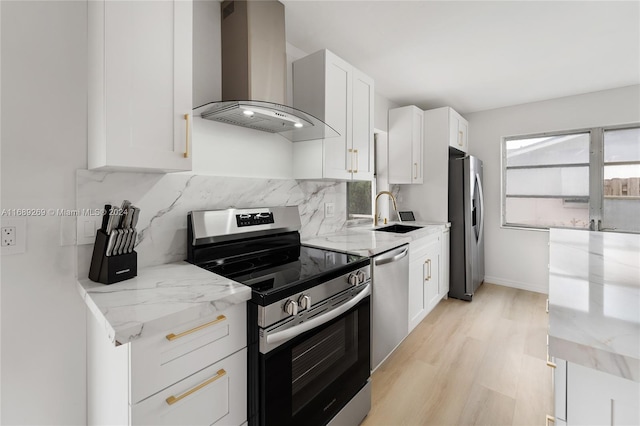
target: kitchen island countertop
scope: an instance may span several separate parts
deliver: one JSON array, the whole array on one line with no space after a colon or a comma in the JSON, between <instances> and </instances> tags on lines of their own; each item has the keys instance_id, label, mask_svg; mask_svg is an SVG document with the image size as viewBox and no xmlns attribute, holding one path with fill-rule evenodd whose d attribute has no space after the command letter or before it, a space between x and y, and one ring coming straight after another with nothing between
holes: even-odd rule
<instances>
[{"instance_id":1,"label":"kitchen island countertop","mask_svg":"<svg viewBox=\"0 0 640 426\"><path fill-rule=\"evenodd\" d=\"M550 229L549 308L549 355L624 378L640 382L640 235L608 232L592 232L580 230Z\"/></svg>"},{"instance_id":2,"label":"kitchen island countertop","mask_svg":"<svg viewBox=\"0 0 640 426\"><path fill-rule=\"evenodd\" d=\"M375 227L369 225L364 225L349 227L346 230L330 234L313 237L302 240L303 244L316 247L370 257L384 252L425 237L431 234L440 232L449 227L449 223L407 222L403 222L402 225L419 226L422 228L406 233L394 233L374 230L399 223L395 222Z\"/></svg>"},{"instance_id":3,"label":"kitchen island countertop","mask_svg":"<svg viewBox=\"0 0 640 426\"><path fill-rule=\"evenodd\" d=\"M78 290L91 312L104 327L106 336L116 345L123 344L139 339L176 324L192 321L226 309L234 304L243 303L251 298L251 288L186 262L177 262L138 269L138 277L117 283L108 285L94 282L88 279L78 280Z\"/></svg>"}]
</instances>

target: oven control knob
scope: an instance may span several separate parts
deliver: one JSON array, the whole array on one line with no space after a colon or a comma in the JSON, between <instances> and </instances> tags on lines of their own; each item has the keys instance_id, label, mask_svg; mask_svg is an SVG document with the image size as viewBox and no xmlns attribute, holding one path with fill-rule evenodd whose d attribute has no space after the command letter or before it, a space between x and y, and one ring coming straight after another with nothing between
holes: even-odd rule
<instances>
[{"instance_id":1,"label":"oven control knob","mask_svg":"<svg viewBox=\"0 0 640 426\"><path fill-rule=\"evenodd\" d=\"M352 273L348 275L347 280L349 284L353 286L357 286L359 282L359 281L358 277L356 273Z\"/></svg>"},{"instance_id":2,"label":"oven control knob","mask_svg":"<svg viewBox=\"0 0 640 426\"><path fill-rule=\"evenodd\" d=\"M366 273L363 271L361 270L357 272L358 282L361 283L365 282L367 277L366 278Z\"/></svg>"},{"instance_id":3,"label":"oven control knob","mask_svg":"<svg viewBox=\"0 0 640 426\"><path fill-rule=\"evenodd\" d=\"M284 311L290 315L294 315L293 316L297 315L298 311L298 305L295 301L289 300L286 301L284 305Z\"/></svg>"},{"instance_id":4,"label":"oven control knob","mask_svg":"<svg viewBox=\"0 0 640 426\"><path fill-rule=\"evenodd\" d=\"M311 303L310 296L302 294L298 299L298 305L301 310L308 309L311 307Z\"/></svg>"}]
</instances>

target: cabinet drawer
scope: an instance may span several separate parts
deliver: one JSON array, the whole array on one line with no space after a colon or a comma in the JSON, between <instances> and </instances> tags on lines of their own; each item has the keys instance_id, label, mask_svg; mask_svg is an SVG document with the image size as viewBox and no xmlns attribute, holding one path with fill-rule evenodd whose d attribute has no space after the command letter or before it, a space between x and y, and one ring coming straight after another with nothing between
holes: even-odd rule
<instances>
[{"instance_id":1,"label":"cabinet drawer","mask_svg":"<svg viewBox=\"0 0 640 426\"><path fill-rule=\"evenodd\" d=\"M232 355L181 381L132 407L131 414L132 425L194 425L232 425L237 426L246 421L247 402L246 397L246 356L247 350L244 348Z\"/></svg>"},{"instance_id":2,"label":"cabinet drawer","mask_svg":"<svg viewBox=\"0 0 640 426\"><path fill-rule=\"evenodd\" d=\"M195 321L177 325L171 329L140 341L133 342L131 349L131 403L137 402L179 381L246 346L246 303L240 303L210 316Z\"/></svg>"}]
</instances>

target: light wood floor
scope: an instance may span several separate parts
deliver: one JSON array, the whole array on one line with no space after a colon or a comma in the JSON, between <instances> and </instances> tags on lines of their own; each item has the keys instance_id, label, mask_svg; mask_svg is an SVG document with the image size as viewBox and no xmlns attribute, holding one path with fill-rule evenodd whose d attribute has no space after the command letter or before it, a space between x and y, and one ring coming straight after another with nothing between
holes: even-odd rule
<instances>
[{"instance_id":1,"label":"light wood floor","mask_svg":"<svg viewBox=\"0 0 640 426\"><path fill-rule=\"evenodd\" d=\"M411 425L545 425L545 414L552 414L552 393L551 370L546 364L546 338L548 319L545 311L546 295L485 283L478 290L471 303L453 299L443 300L413 331L400 346L372 375L373 391L372 410L361 425L366 426Z\"/></svg>"}]
</instances>

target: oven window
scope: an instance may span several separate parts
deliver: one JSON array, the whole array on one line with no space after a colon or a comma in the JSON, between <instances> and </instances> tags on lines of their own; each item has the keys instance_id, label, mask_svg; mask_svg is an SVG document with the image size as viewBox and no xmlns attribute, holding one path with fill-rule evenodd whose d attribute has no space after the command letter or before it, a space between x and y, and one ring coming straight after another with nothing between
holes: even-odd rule
<instances>
[{"instance_id":1,"label":"oven window","mask_svg":"<svg viewBox=\"0 0 640 426\"><path fill-rule=\"evenodd\" d=\"M292 415L294 416L327 387L358 361L358 319L357 310L298 345L292 348L292 385L291 389L292 395Z\"/></svg>"}]
</instances>

